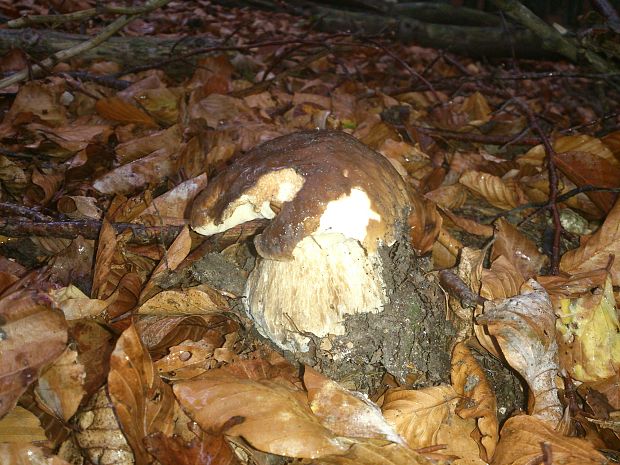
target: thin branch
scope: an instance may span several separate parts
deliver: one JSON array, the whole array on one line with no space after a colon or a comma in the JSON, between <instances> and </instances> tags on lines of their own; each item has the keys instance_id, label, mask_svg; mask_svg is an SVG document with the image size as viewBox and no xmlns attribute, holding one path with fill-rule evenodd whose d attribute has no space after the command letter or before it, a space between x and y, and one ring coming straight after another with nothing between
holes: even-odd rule
<instances>
[{"instance_id":1,"label":"thin branch","mask_svg":"<svg viewBox=\"0 0 620 465\"><path fill-rule=\"evenodd\" d=\"M5 214L9 216L15 216L28 218L35 221L42 222L52 221L54 219L37 211L23 206L4 202L0 202L0 212Z\"/></svg>"},{"instance_id":2,"label":"thin branch","mask_svg":"<svg viewBox=\"0 0 620 465\"><path fill-rule=\"evenodd\" d=\"M101 31L98 35L73 47L55 53L41 62L41 65L37 65L33 66L29 69L22 70L4 79L0 80L0 89L4 88L22 81L42 71L43 68L50 68L58 63L69 59L98 46L139 16L139 14L134 14L130 15L124 15L118 18ZM140 9L140 14L163 6L172 0L150 0L145 6L145 8Z\"/></svg>"}]
</instances>

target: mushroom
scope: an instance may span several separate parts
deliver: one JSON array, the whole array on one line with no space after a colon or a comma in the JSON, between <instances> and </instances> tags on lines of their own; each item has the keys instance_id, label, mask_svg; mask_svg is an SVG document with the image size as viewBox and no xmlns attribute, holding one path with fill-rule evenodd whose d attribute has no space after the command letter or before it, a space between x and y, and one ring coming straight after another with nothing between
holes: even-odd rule
<instances>
[{"instance_id":1,"label":"mushroom","mask_svg":"<svg viewBox=\"0 0 620 465\"><path fill-rule=\"evenodd\" d=\"M369 312L381 312L388 299L389 292L384 283L384 266L380 250L406 238L408 216L411 205L409 190L405 182L387 159L346 133L335 131L304 131L283 136L265 143L246 153L213 180L194 202L191 218L192 227L197 233L208 235L219 233L247 221L259 218L272 220L254 240L258 260L246 283L244 305L260 333L284 349L302 352L309 351L309 333L321 338L331 335L344 335L346 315Z\"/></svg>"}]
</instances>

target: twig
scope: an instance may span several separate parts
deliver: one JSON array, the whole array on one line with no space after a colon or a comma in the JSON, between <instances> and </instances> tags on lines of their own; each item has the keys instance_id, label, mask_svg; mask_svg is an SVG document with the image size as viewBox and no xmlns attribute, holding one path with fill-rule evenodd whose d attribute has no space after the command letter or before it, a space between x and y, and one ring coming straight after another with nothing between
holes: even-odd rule
<instances>
[{"instance_id":1,"label":"twig","mask_svg":"<svg viewBox=\"0 0 620 465\"><path fill-rule=\"evenodd\" d=\"M23 206L4 202L0 202L0 212L10 216L15 216L28 218L35 221L42 222L47 222L52 221L54 219L37 211Z\"/></svg>"},{"instance_id":2,"label":"twig","mask_svg":"<svg viewBox=\"0 0 620 465\"><path fill-rule=\"evenodd\" d=\"M136 18L142 13L156 9L170 2L172 0L149 0L143 9L141 9L139 14L124 15L118 18L106 27L96 36L75 46L55 53L41 62L42 67L38 65L32 66L30 70L26 69L18 72L4 79L0 80L0 89L4 88L22 81L28 78L31 74L35 75L41 71L45 67L51 68L56 64L78 55L97 46L105 41Z\"/></svg>"},{"instance_id":3,"label":"twig","mask_svg":"<svg viewBox=\"0 0 620 465\"><path fill-rule=\"evenodd\" d=\"M559 179L555 162L556 153L547 136L540 126L537 118L533 113L529 106L522 100L515 98L514 101L522 110L525 114L532 129L537 133L542 140L543 145L545 149L549 182L550 186L549 199L547 204L544 208L549 210L552 215L554 226L554 233L550 266L550 273L556 276L559 272L560 250L560 241L562 229L557 201L559 193Z\"/></svg>"}]
</instances>

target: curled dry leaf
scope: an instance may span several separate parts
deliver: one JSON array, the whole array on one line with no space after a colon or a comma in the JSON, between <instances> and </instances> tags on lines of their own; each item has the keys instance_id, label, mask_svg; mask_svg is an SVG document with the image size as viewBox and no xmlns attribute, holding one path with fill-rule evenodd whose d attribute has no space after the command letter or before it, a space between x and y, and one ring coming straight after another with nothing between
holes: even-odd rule
<instances>
[{"instance_id":1,"label":"curled dry leaf","mask_svg":"<svg viewBox=\"0 0 620 465\"><path fill-rule=\"evenodd\" d=\"M134 98L148 113L158 121L166 125L174 124L177 121L179 113L179 102L183 94L183 89L179 88L159 88L155 89L147 89L135 95Z\"/></svg>"},{"instance_id":2,"label":"curled dry leaf","mask_svg":"<svg viewBox=\"0 0 620 465\"><path fill-rule=\"evenodd\" d=\"M71 284L69 286L50 291L50 296L57 308L62 310L67 320L75 320L83 318L95 317L101 313L106 308L110 305L111 300L92 299L88 297L78 288Z\"/></svg>"},{"instance_id":3,"label":"curled dry leaf","mask_svg":"<svg viewBox=\"0 0 620 465\"><path fill-rule=\"evenodd\" d=\"M320 420L323 425L340 436L363 438L385 439L395 443L405 444L405 442L386 421L382 415L379 407L361 394L352 392L344 388L337 383L323 376L311 368L306 366L304 374L304 384L308 392L308 398L312 411Z\"/></svg>"},{"instance_id":4,"label":"curled dry leaf","mask_svg":"<svg viewBox=\"0 0 620 465\"><path fill-rule=\"evenodd\" d=\"M495 337L504 356L512 368L519 372L527 382L533 397L529 401L531 415L548 422L554 427L562 417L562 408L558 396L555 378L560 369L558 359L558 347L555 338L555 317L548 294L536 281L530 280L523 288L520 295L497 302L487 301L484 306L484 314L477 317L477 322L486 326L490 334Z\"/></svg>"},{"instance_id":5,"label":"curled dry leaf","mask_svg":"<svg viewBox=\"0 0 620 465\"><path fill-rule=\"evenodd\" d=\"M236 465L240 463L232 449L222 434L212 435L207 433L201 432L199 438L195 438L188 442L177 436L169 437L159 433L155 433L145 438L147 450L163 465Z\"/></svg>"},{"instance_id":6,"label":"curled dry leaf","mask_svg":"<svg viewBox=\"0 0 620 465\"><path fill-rule=\"evenodd\" d=\"M476 194L483 197L487 202L496 207L503 210L510 210L525 202L525 195L514 181L506 181L499 177L484 172L469 170L461 175L459 182Z\"/></svg>"},{"instance_id":7,"label":"curled dry leaf","mask_svg":"<svg viewBox=\"0 0 620 465\"><path fill-rule=\"evenodd\" d=\"M461 396L451 386L441 385L417 390L400 390L388 391L385 396L382 410L385 418L407 442L410 448L416 449L430 446L445 445L446 447L441 450L441 454L450 455L465 458L478 458L479 452L477 443L471 438L471 434L476 428L476 423L474 419L463 419L454 412Z\"/></svg>"},{"instance_id":8,"label":"curled dry leaf","mask_svg":"<svg viewBox=\"0 0 620 465\"><path fill-rule=\"evenodd\" d=\"M104 465L135 465L134 454L120 428L119 423L112 408L112 403L106 392L103 386L90 400L84 408L75 417L75 438L81 449L92 463Z\"/></svg>"},{"instance_id":9,"label":"curled dry leaf","mask_svg":"<svg viewBox=\"0 0 620 465\"><path fill-rule=\"evenodd\" d=\"M154 132L144 137L131 139L118 145L115 149L115 153L119 163L123 165L143 157L161 149L165 149L169 153L173 153L181 145L182 139L182 131L180 125L175 125L163 130Z\"/></svg>"},{"instance_id":10,"label":"curled dry leaf","mask_svg":"<svg viewBox=\"0 0 620 465\"><path fill-rule=\"evenodd\" d=\"M37 402L43 410L65 421L69 420L77 410L85 394L84 385L86 375L84 365L78 361L78 351L67 348L63 354L55 360L53 364L45 368L40 375L34 391Z\"/></svg>"},{"instance_id":11,"label":"curled dry leaf","mask_svg":"<svg viewBox=\"0 0 620 465\"><path fill-rule=\"evenodd\" d=\"M80 219L88 218L95 219L101 219L103 212L96 204L97 200L93 197L79 196L63 196L58 201L56 205L59 212L64 214L71 218Z\"/></svg>"},{"instance_id":12,"label":"curled dry leaf","mask_svg":"<svg viewBox=\"0 0 620 465\"><path fill-rule=\"evenodd\" d=\"M29 81L20 87L20 89L10 109L4 117L3 123L8 123L13 122L17 119L23 119L29 115L31 121L33 116L37 117L39 121L43 121L50 126L58 126L65 125L67 121L66 107L59 102L64 89L64 85L52 84L45 84L40 81Z\"/></svg>"},{"instance_id":13,"label":"curled dry leaf","mask_svg":"<svg viewBox=\"0 0 620 465\"><path fill-rule=\"evenodd\" d=\"M457 227L468 233L485 237L489 237L492 236L494 231L492 226L479 223L475 220L457 215L446 209L441 208L441 212Z\"/></svg>"},{"instance_id":14,"label":"curled dry leaf","mask_svg":"<svg viewBox=\"0 0 620 465\"><path fill-rule=\"evenodd\" d=\"M496 399L493 389L489 383L484 372L465 343L459 343L453 349L452 358L451 381L455 390L461 397L456 412L461 418L475 418L481 436L480 441L486 453L485 460L489 461L493 456L499 437L499 426L496 413L497 405Z\"/></svg>"},{"instance_id":15,"label":"curled dry leaf","mask_svg":"<svg viewBox=\"0 0 620 465\"><path fill-rule=\"evenodd\" d=\"M152 433L161 432L167 435L171 434L173 426L174 400L171 388L163 382L156 372L149 354L133 324L122 333L110 358L110 371L108 377L108 392L114 403L114 409L122 429L136 457L136 465L146 465L152 460L145 448L142 439Z\"/></svg>"},{"instance_id":16,"label":"curled dry leaf","mask_svg":"<svg viewBox=\"0 0 620 465\"><path fill-rule=\"evenodd\" d=\"M64 351L67 341L67 326L62 312L52 309L50 299L42 292L36 290L36 275L29 275L6 289L0 297L0 352L2 359L0 366L0 418L14 407L18 399L30 384L36 380L41 368L51 362Z\"/></svg>"},{"instance_id":17,"label":"curled dry leaf","mask_svg":"<svg viewBox=\"0 0 620 465\"><path fill-rule=\"evenodd\" d=\"M613 208L608 214L602 226L582 245L576 249L570 250L563 255L560 264L560 269L570 274L598 269L606 268L610 260L610 256L620 257L620 201L617 201ZM615 259L610 269L613 285L620 285L620 259Z\"/></svg>"},{"instance_id":18,"label":"curled dry leaf","mask_svg":"<svg viewBox=\"0 0 620 465\"><path fill-rule=\"evenodd\" d=\"M604 380L613 376L620 368L620 324L616 309L611 278L608 276L603 285L577 299L561 299L556 310L558 317L556 328L559 334L560 358L562 365L574 379L584 382L591 382Z\"/></svg>"},{"instance_id":19,"label":"curled dry leaf","mask_svg":"<svg viewBox=\"0 0 620 465\"><path fill-rule=\"evenodd\" d=\"M433 245L439 234L443 220L437 211L434 203L420 196L414 195L411 196L412 210L408 218L408 222L410 229L411 242L414 248L418 253L424 254L432 250Z\"/></svg>"},{"instance_id":20,"label":"curled dry leaf","mask_svg":"<svg viewBox=\"0 0 620 465\"><path fill-rule=\"evenodd\" d=\"M312 413L305 393L284 380L264 380L256 381L238 378L220 370L210 370L200 380L175 383L174 391L181 404L193 419L206 431L222 431L223 426L232 418L238 417L244 421L229 428L225 433L231 436L241 436L255 448L268 453L299 458L319 458L328 455L344 453L348 448L347 444L322 425L317 417Z\"/></svg>"},{"instance_id":21,"label":"curled dry leaf","mask_svg":"<svg viewBox=\"0 0 620 465\"><path fill-rule=\"evenodd\" d=\"M29 443L0 443L0 462L4 465L70 465L69 463L55 455L52 455L46 452L41 448Z\"/></svg>"},{"instance_id":22,"label":"curled dry leaf","mask_svg":"<svg viewBox=\"0 0 620 465\"><path fill-rule=\"evenodd\" d=\"M41 171L35 167L32 172L31 179L32 184L26 189L26 197L27 201L33 204L46 205L56 193L64 180L64 174L49 170Z\"/></svg>"},{"instance_id":23,"label":"curled dry leaf","mask_svg":"<svg viewBox=\"0 0 620 465\"><path fill-rule=\"evenodd\" d=\"M525 281L521 273L509 259L502 255L493 261L490 269L482 269L480 278L481 284L480 291L480 295L489 300L496 300L503 299L517 295Z\"/></svg>"},{"instance_id":24,"label":"curled dry leaf","mask_svg":"<svg viewBox=\"0 0 620 465\"><path fill-rule=\"evenodd\" d=\"M546 256L539 252L535 244L530 240L514 226L504 219L499 219L495 224L497 231L493 245L491 258L494 259L501 255L507 258L519 271L525 280L537 275L548 260Z\"/></svg>"},{"instance_id":25,"label":"curled dry leaf","mask_svg":"<svg viewBox=\"0 0 620 465\"><path fill-rule=\"evenodd\" d=\"M42 443L47 441L47 438L39 420L33 413L20 406L17 406L0 420L0 444L5 443ZM0 463L5 463L0 460Z\"/></svg>"},{"instance_id":26,"label":"curled dry leaf","mask_svg":"<svg viewBox=\"0 0 620 465\"><path fill-rule=\"evenodd\" d=\"M566 152L580 152L594 155L605 160L614 165L619 166L619 162L615 158L608 146L599 139L585 134L578 134L574 135L559 137L552 143L556 154L562 154ZM531 164L537 166L541 166L546 156L544 146L540 144L531 149L525 154L519 157L517 161L520 165Z\"/></svg>"},{"instance_id":27,"label":"curled dry leaf","mask_svg":"<svg viewBox=\"0 0 620 465\"><path fill-rule=\"evenodd\" d=\"M533 463L544 463L541 444L545 444L551 452L553 464L572 465L603 465L608 464L609 460L595 449L590 442L583 439L564 436L554 430L554 426L545 421L534 416L518 415L507 420L501 431L501 438L491 465L529 465Z\"/></svg>"}]
</instances>

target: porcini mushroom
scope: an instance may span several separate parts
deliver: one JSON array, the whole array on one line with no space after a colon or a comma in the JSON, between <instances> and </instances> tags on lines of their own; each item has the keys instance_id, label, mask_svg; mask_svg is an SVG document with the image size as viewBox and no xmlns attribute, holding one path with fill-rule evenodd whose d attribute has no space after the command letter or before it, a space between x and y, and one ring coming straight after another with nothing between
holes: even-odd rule
<instances>
[{"instance_id":1,"label":"porcini mushroom","mask_svg":"<svg viewBox=\"0 0 620 465\"><path fill-rule=\"evenodd\" d=\"M407 185L388 160L346 133L335 131L304 131L283 136L265 143L242 156L212 181L194 202L191 220L192 228L200 234L211 235L256 218L266 218L271 220L254 242L258 257L256 266L248 278L244 294L244 305L260 333L286 350L308 351L308 332L322 338L330 334L341 335L345 332L344 320L347 315L368 312L380 312L388 300L383 274L383 265L379 249L392 245L406 236L407 218L411 205Z\"/></svg>"}]
</instances>

